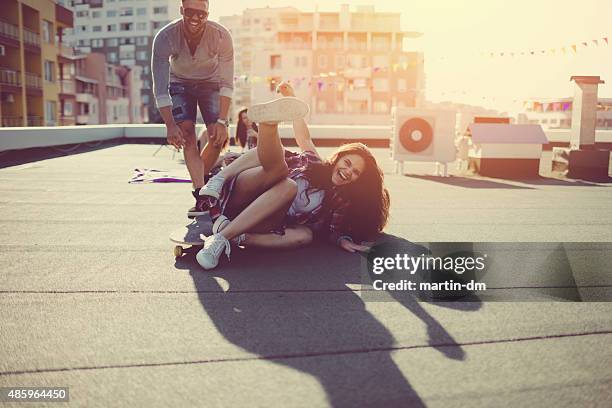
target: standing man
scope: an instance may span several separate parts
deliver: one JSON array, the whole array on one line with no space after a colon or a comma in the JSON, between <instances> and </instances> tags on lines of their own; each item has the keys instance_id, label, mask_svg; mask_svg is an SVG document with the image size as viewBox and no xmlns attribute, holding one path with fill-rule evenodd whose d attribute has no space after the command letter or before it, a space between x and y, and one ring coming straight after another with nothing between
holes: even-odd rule
<instances>
[{"instance_id":1,"label":"standing man","mask_svg":"<svg viewBox=\"0 0 612 408\"><path fill-rule=\"evenodd\" d=\"M228 30L216 22L208 21L209 0L182 0L181 12L182 18L168 24L159 31L154 39L152 61L153 87L157 106L166 126L168 143L179 149L183 147L185 161L193 183L196 205L188 211L188 216L197 216L204 214L206 197L200 198L199 191L204 185L204 177L210 170L205 163L215 163L228 137L228 115L233 90L234 62L232 38ZM198 105L207 128L208 142L200 154L197 145L195 127Z\"/></svg>"}]
</instances>

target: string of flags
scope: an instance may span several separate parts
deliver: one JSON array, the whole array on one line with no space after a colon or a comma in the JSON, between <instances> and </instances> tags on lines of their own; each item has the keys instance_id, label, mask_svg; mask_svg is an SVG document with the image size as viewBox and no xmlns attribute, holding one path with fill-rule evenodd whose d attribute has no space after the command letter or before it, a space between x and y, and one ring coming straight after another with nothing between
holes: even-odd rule
<instances>
[{"instance_id":1,"label":"string of flags","mask_svg":"<svg viewBox=\"0 0 612 408\"><path fill-rule=\"evenodd\" d=\"M605 47L609 45L609 37L601 37L601 38L578 42L572 44L554 48L525 50L519 51L498 51L494 52L490 51L481 53L481 56L488 56L489 58L512 57L524 56L561 55L576 54L585 48Z\"/></svg>"}]
</instances>

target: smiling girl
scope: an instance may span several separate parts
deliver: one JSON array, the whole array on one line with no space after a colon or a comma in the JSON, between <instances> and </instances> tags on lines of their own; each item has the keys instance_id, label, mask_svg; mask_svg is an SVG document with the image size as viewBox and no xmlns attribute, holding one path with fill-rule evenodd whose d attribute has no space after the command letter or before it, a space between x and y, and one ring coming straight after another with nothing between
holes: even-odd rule
<instances>
[{"instance_id":1,"label":"smiling girl","mask_svg":"<svg viewBox=\"0 0 612 408\"><path fill-rule=\"evenodd\" d=\"M206 238L203 249L195 257L203 268L210 269L217 265L221 253L230 254L232 244L272 248L284 248L307 244L316 236L324 236L348 252L367 251L368 247L356 242L371 238L383 229L388 218L389 196L383 182L383 174L370 150L360 142L343 145L327 160L322 159L313 143L303 117L308 113L308 105L294 97L293 89L287 84L282 84L278 89L285 97L268 103L252 106L247 113L251 121L260 123L259 142L256 149L250 150L211 179L199 194L210 196L216 203L209 211L214 220L213 235ZM280 142L277 124L282 121L293 121L294 136L302 153L285 152ZM283 235L271 231L285 230Z\"/></svg>"}]
</instances>

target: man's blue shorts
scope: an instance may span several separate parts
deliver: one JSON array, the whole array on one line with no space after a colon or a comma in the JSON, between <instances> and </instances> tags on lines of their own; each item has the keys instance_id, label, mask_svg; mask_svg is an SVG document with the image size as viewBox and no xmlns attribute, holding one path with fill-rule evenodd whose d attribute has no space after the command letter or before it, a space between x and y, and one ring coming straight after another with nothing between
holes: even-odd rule
<instances>
[{"instance_id":1,"label":"man's blue shorts","mask_svg":"<svg viewBox=\"0 0 612 408\"><path fill-rule=\"evenodd\" d=\"M199 81L180 82L169 83L169 91L172 101L172 112L175 123L186 121L196 122L197 112L198 105L206 126L207 125L215 123L219 117L219 83Z\"/></svg>"}]
</instances>

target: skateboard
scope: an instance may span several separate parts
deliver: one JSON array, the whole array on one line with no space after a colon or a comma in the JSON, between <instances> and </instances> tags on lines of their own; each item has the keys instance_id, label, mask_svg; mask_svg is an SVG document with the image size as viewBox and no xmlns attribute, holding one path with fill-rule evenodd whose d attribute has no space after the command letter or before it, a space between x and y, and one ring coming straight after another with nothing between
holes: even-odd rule
<instances>
[{"instance_id":1,"label":"skateboard","mask_svg":"<svg viewBox=\"0 0 612 408\"><path fill-rule=\"evenodd\" d=\"M203 247L204 241L201 235L208 236L212 234L212 228L213 222L208 215L203 215L195 218L187 225L172 232L169 237L171 241L177 244L174 248L174 256L178 258L185 254L188 249L192 248Z\"/></svg>"}]
</instances>

